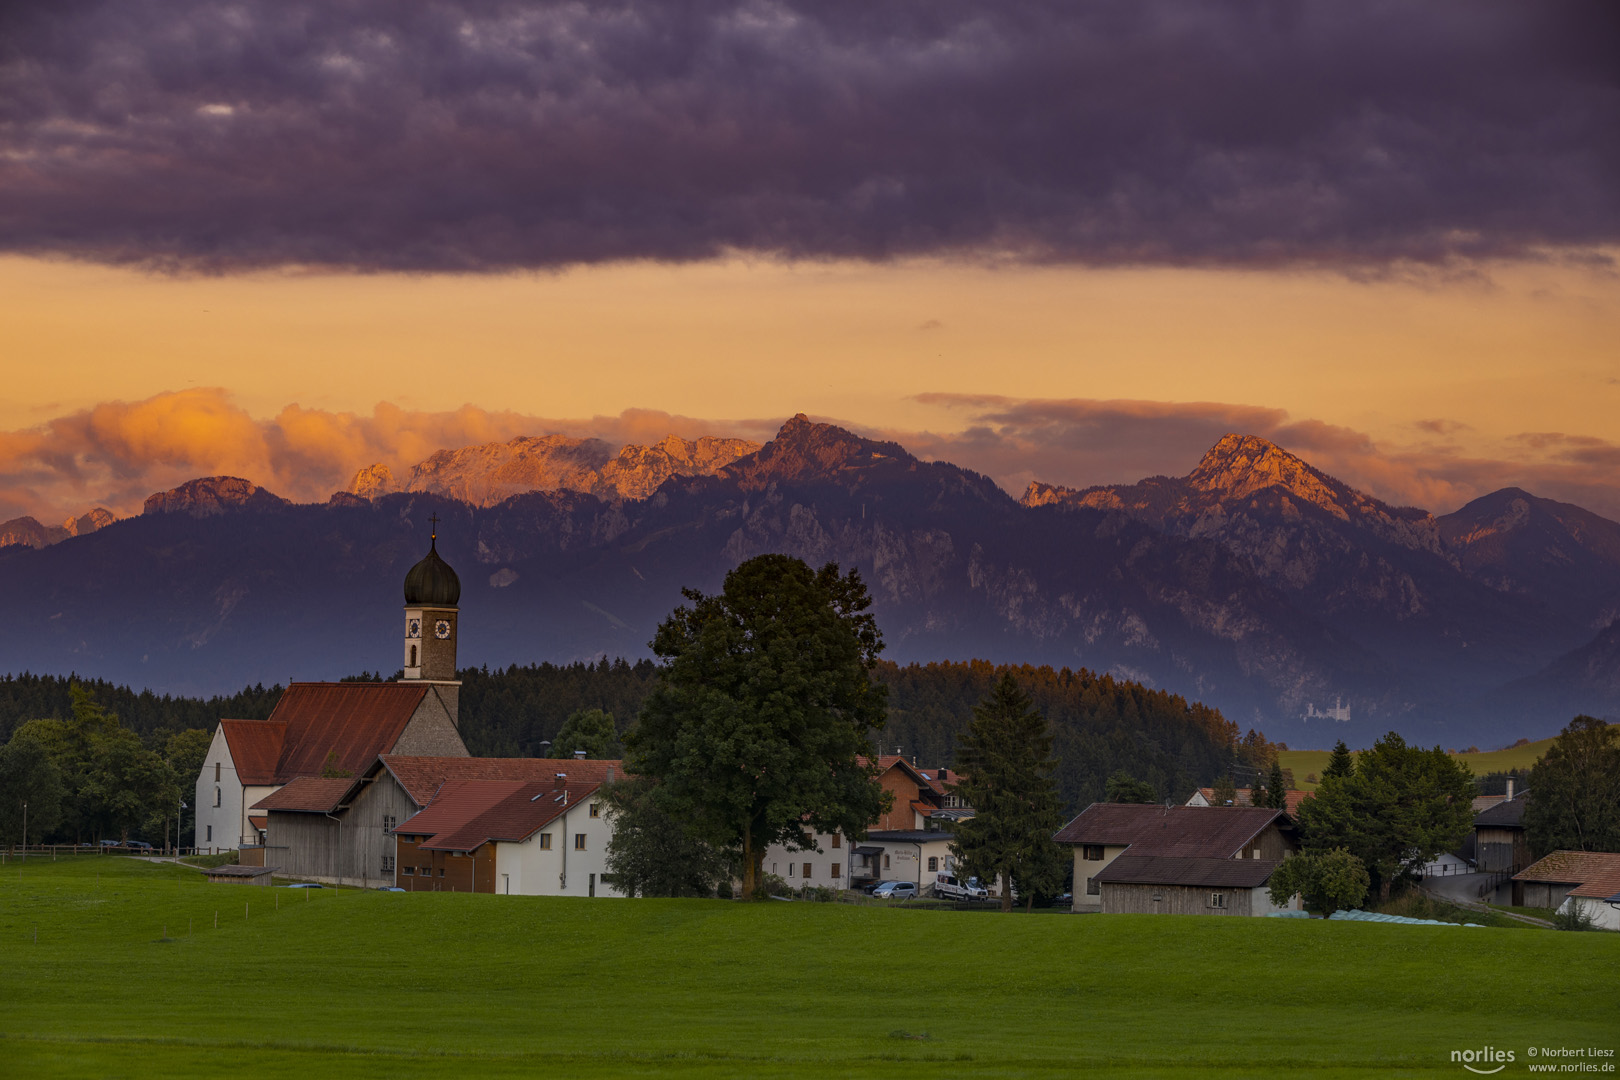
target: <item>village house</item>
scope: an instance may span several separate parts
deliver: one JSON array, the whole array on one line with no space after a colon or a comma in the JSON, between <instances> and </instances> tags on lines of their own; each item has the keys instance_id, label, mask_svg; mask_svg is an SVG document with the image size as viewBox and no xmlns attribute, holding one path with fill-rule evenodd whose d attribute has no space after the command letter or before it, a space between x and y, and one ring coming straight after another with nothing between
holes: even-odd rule
<instances>
[{"instance_id":1,"label":"village house","mask_svg":"<svg viewBox=\"0 0 1620 1080\"><path fill-rule=\"evenodd\" d=\"M794 887L858 888L878 880L910 880L922 887L932 884L932 872L948 869L950 829L956 822L973 816L974 811L954 790L954 778L948 768L924 768L898 754L880 756L878 782L892 797L890 808L879 816L864 839L852 847L842 835L815 833L815 849L794 851L781 844L770 845L763 858L763 871L780 877Z\"/></svg>"},{"instance_id":2,"label":"village house","mask_svg":"<svg viewBox=\"0 0 1620 1080\"><path fill-rule=\"evenodd\" d=\"M1247 807L1161 806L1150 804L1092 804L1054 836L1054 840L1073 847L1075 912L1263 915L1276 911L1265 886L1278 863L1298 851L1297 835L1289 817L1279 809Z\"/></svg>"},{"instance_id":3,"label":"village house","mask_svg":"<svg viewBox=\"0 0 1620 1080\"><path fill-rule=\"evenodd\" d=\"M607 843L611 837L609 814L599 795L603 779L572 778L559 771L550 781L452 780L444 784L428 807L394 829L398 842L398 886L411 891L457 891L507 894L590 897L623 895L612 885L606 870Z\"/></svg>"},{"instance_id":4,"label":"village house","mask_svg":"<svg viewBox=\"0 0 1620 1080\"><path fill-rule=\"evenodd\" d=\"M459 681L455 680L460 588L458 577L436 552L436 534L425 557L412 567L404 581L403 677L397 682L291 683L267 720L221 719L196 783L196 847L205 850L264 847L269 809L250 814L250 810L295 780L350 777L370 768L381 754L467 756L459 730ZM308 803L309 787L283 803ZM243 859L263 862L262 849Z\"/></svg>"},{"instance_id":5,"label":"village house","mask_svg":"<svg viewBox=\"0 0 1620 1080\"><path fill-rule=\"evenodd\" d=\"M1522 816L1531 793L1525 792L1489 807L1475 816L1473 837L1475 866L1479 872L1512 875L1525 868L1532 860Z\"/></svg>"},{"instance_id":6,"label":"village house","mask_svg":"<svg viewBox=\"0 0 1620 1080\"><path fill-rule=\"evenodd\" d=\"M1290 789L1285 793L1285 812L1297 821L1299 804L1305 799L1313 796L1314 792L1301 791ZM1214 806L1214 789L1206 787L1196 790L1185 805L1190 806ZM1248 788L1236 788L1232 806L1252 806L1252 791Z\"/></svg>"},{"instance_id":7,"label":"village house","mask_svg":"<svg viewBox=\"0 0 1620 1080\"><path fill-rule=\"evenodd\" d=\"M560 772L578 782L603 783L618 766L619 762L570 759L451 757L400 755L382 755L355 777L334 780L315 777L294 780L251 809L267 816L269 839L265 851L285 875L332 883L361 885L396 884L398 851L394 828L428 807L446 784L459 781L549 782Z\"/></svg>"},{"instance_id":8,"label":"village house","mask_svg":"<svg viewBox=\"0 0 1620 1080\"><path fill-rule=\"evenodd\" d=\"M1576 909L1589 916L1596 927L1620 931L1620 853L1590 852L1559 850L1534 863L1514 876L1512 884L1512 901L1515 906L1553 908L1564 914Z\"/></svg>"}]
</instances>

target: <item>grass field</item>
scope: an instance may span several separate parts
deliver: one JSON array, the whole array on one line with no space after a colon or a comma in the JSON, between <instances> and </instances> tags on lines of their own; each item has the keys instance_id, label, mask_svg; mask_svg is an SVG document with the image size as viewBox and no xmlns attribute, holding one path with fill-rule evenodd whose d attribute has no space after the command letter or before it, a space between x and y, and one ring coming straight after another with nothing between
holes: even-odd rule
<instances>
[{"instance_id":1,"label":"grass field","mask_svg":"<svg viewBox=\"0 0 1620 1080\"><path fill-rule=\"evenodd\" d=\"M1620 966L1620 935L1165 916L1009 916L815 904L592 900L261 889L202 883L196 871L120 858L81 858L0 869L0 1071L9 1076L386 1076L1053 1077L1078 1074L1151 1077L1462 1076L1452 1049L1545 1045L1616 1046L1612 993Z\"/></svg>"},{"instance_id":2,"label":"grass field","mask_svg":"<svg viewBox=\"0 0 1620 1080\"><path fill-rule=\"evenodd\" d=\"M1457 753L1452 756L1466 765L1477 777L1493 772L1505 772L1516 768L1527 769L1543 756L1553 740L1549 738L1516 747L1476 753ZM1296 787L1300 790L1314 790L1317 785L1307 780L1308 775L1320 776L1331 755L1331 750L1288 750L1277 753L1279 761L1284 768L1292 770Z\"/></svg>"}]
</instances>

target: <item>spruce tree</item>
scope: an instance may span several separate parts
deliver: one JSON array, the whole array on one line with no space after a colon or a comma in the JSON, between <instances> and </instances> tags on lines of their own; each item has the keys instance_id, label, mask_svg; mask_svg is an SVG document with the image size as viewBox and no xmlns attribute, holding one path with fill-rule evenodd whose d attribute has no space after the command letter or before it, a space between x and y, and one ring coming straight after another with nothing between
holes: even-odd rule
<instances>
[{"instance_id":1,"label":"spruce tree","mask_svg":"<svg viewBox=\"0 0 1620 1080\"><path fill-rule=\"evenodd\" d=\"M1062 881L1063 867L1061 852L1051 836L1062 824L1062 814L1051 773L1058 763L1051 756L1053 736L1045 720L1010 672L1004 672L989 694L973 709L974 717L958 747L957 760L962 776L955 789L976 811L975 817L959 823L952 846L960 875L974 875L989 883L1001 879L1001 910L1011 911L1014 882L1032 899L1035 892L1056 892Z\"/></svg>"},{"instance_id":2,"label":"spruce tree","mask_svg":"<svg viewBox=\"0 0 1620 1080\"><path fill-rule=\"evenodd\" d=\"M1323 781L1331 778L1348 779L1354 772L1354 760L1342 738L1336 743L1328 763L1322 774Z\"/></svg>"},{"instance_id":3,"label":"spruce tree","mask_svg":"<svg viewBox=\"0 0 1620 1080\"><path fill-rule=\"evenodd\" d=\"M1266 801L1264 805L1277 809L1286 809L1288 785L1279 759L1273 759L1267 780Z\"/></svg>"},{"instance_id":4,"label":"spruce tree","mask_svg":"<svg viewBox=\"0 0 1620 1080\"><path fill-rule=\"evenodd\" d=\"M1236 786L1231 774L1227 773L1222 775L1216 782L1212 789L1211 804L1217 806L1236 805Z\"/></svg>"}]
</instances>

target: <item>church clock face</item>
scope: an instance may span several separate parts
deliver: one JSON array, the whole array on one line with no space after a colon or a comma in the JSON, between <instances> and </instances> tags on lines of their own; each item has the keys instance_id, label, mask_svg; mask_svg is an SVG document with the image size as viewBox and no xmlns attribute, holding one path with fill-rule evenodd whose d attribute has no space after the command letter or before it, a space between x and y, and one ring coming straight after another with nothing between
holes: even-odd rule
<instances>
[{"instance_id":1,"label":"church clock face","mask_svg":"<svg viewBox=\"0 0 1620 1080\"><path fill-rule=\"evenodd\" d=\"M421 623L420 619L408 619L408 625L407 636L412 639L420 638L421 634Z\"/></svg>"},{"instance_id":2,"label":"church clock face","mask_svg":"<svg viewBox=\"0 0 1620 1080\"><path fill-rule=\"evenodd\" d=\"M441 640L449 639L451 629L450 621L440 619L436 622L434 628L434 635Z\"/></svg>"}]
</instances>

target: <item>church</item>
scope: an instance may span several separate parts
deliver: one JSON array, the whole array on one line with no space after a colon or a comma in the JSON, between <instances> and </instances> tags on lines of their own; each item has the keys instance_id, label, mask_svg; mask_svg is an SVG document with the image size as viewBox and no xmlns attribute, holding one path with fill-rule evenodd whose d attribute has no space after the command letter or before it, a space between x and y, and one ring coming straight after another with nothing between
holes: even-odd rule
<instances>
[{"instance_id":1,"label":"church","mask_svg":"<svg viewBox=\"0 0 1620 1080\"><path fill-rule=\"evenodd\" d=\"M456 677L460 582L454 570L437 554L435 529L428 553L410 569L404 580L403 676L396 682L292 682L267 720L221 719L197 780L195 846L201 851L244 849L244 862L260 861L265 853L268 809L258 806L292 784L303 790L312 780L334 788L369 773L382 755L443 758L469 756L459 731L459 682ZM393 841L378 828L374 840L380 867L384 844L391 850Z\"/></svg>"}]
</instances>

